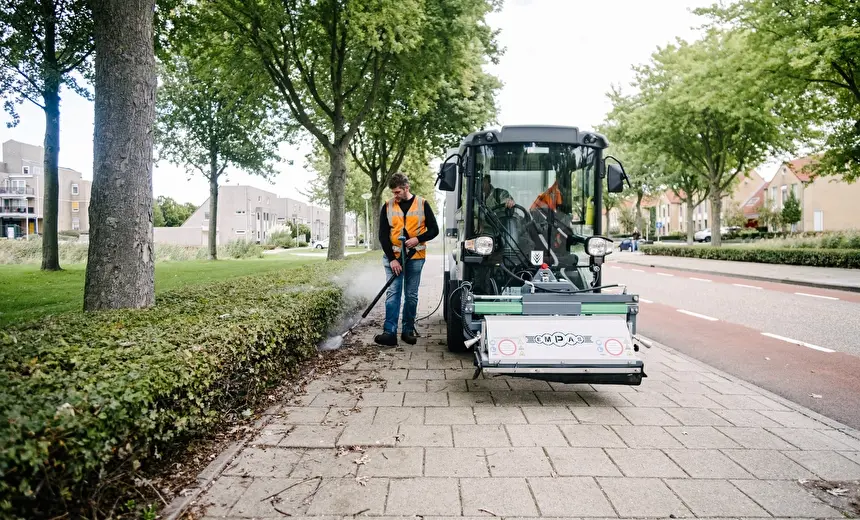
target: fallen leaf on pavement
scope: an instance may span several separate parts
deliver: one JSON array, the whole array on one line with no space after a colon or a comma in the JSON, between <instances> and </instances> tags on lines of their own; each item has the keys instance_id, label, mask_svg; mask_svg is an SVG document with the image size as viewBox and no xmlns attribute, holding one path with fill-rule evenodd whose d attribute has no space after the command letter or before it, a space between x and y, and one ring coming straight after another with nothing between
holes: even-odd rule
<instances>
[{"instance_id":1,"label":"fallen leaf on pavement","mask_svg":"<svg viewBox=\"0 0 860 520\"><path fill-rule=\"evenodd\" d=\"M825 491L830 494L836 496L845 496L848 492L850 490L843 488L836 488L834 489L829 489Z\"/></svg>"},{"instance_id":2,"label":"fallen leaf on pavement","mask_svg":"<svg viewBox=\"0 0 860 520\"><path fill-rule=\"evenodd\" d=\"M489 514L493 516L500 516L495 513L487 509L483 508L479 508L479 511L488 513Z\"/></svg>"},{"instance_id":3,"label":"fallen leaf on pavement","mask_svg":"<svg viewBox=\"0 0 860 520\"><path fill-rule=\"evenodd\" d=\"M816 394L812 393L814 394L811 394L808 396L816 399L821 399L822 397L822 395Z\"/></svg>"}]
</instances>

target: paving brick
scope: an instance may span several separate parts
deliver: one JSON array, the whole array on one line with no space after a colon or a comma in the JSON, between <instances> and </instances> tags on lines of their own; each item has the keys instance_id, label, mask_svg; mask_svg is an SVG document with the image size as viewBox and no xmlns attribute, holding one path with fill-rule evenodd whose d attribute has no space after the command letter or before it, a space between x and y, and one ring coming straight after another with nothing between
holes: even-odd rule
<instances>
[{"instance_id":1,"label":"paving brick","mask_svg":"<svg viewBox=\"0 0 860 520\"><path fill-rule=\"evenodd\" d=\"M468 390L465 380L455 380L448 379L444 380L428 380L426 383L426 391L430 393L441 392L467 392Z\"/></svg>"},{"instance_id":2,"label":"paving brick","mask_svg":"<svg viewBox=\"0 0 860 520\"><path fill-rule=\"evenodd\" d=\"M245 491L230 510L229 514L240 517L267 517L283 516L275 508L291 515L305 515L309 505L305 501L321 483L319 479L304 481L304 479L258 478ZM276 496L263 500L272 495ZM210 509L209 514L214 514Z\"/></svg>"},{"instance_id":3,"label":"paving brick","mask_svg":"<svg viewBox=\"0 0 860 520\"><path fill-rule=\"evenodd\" d=\"M663 408L677 408L679 405L661 393L651 392L640 392L636 393L632 393L624 394L624 398L636 407Z\"/></svg>"},{"instance_id":4,"label":"paving brick","mask_svg":"<svg viewBox=\"0 0 860 520\"><path fill-rule=\"evenodd\" d=\"M538 511L528 485L525 478L495 478L491 479L473 478L462 478L460 482L463 506L463 515L487 517L485 510L491 510L493 514L501 516L526 516L533 517L538 515Z\"/></svg>"},{"instance_id":5,"label":"paving brick","mask_svg":"<svg viewBox=\"0 0 860 520\"><path fill-rule=\"evenodd\" d=\"M200 498L197 503L202 507L206 508L208 514L212 515L223 516L227 515L234 505L246 491L253 482L253 478L221 476L214 481L212 485Z\"/></svg>"},{"instance_id":6,"label":"paving brick","mask_svg":"<svg viewBox=\"0 0 860 520\"><path fill-rule=\"evenodd\" d=\"M620 437L609 426L603 425L591 425L582 424L578 425L560 425L559 427L571 447L625 447L624 443Z\"/></svg>"},{"instance_id":7,"label":"paving brick","mask_svg":"<svg viewBox=\"0 0 860 520\"><path fill-rule=\"evenodd\" d=\"M497 424L493 425L453 425L453 438L454 446L459 447L485 447L489 448L498 447L507 447L511 445L505 428L503 424Z\"/></svg>"},{"instance_id":8,"label":"paving brick","mask_svg":"<svg viewBox=\"0 0 860 520\"><path fill-rule=\"evenodd\" d=\"M716 414L710 410L702 408L668 408L664 410L683 425L688 426L731 426L731 423Z\"/></svg>"},{"instance_id":9,"label":"paving brick","mask_svg":"<svg viewBox=\"0 0 860 520\"><path fill-rule=\"evenodd\" d=\"M384 478L371 478L362 484L352 477L347 479L325 479L319 488L307 511L307 515L355 515L361 512L369 516L382 514L388 489L389 480Z\"/></svg>"},{"instance_id":10,"label":"paving brick","mask_svg":"<svg viewBox=\"0 0 860 520\"><path fill-rule=\"evenodd\" d=\"M458 359L434 359L432 360L428 360L428 369L441 369L446 370L446 379L462 379L471 378L475 370L468 367L464 367L462 361ZM454 376L454 373L461 372L462 375L458 374L454 377L449 376L449 370Z\"/></svg>"},{"instance_id":11,"label":"paving brick","mask_svg":"<svg viewBox=\"0 0 860 520\"><path fill-rule=\"evenodd\" d=\"M690 517L692 514L662 480L655 478L608 478L602 477L597 479L599 484L620 516L627 518L639 518L652 517L669 518L671 514L675 518Z\"/></svg>"},{"instance_id":12,"label":"paving brick","mask_svg":"<svg viewBox=\"0 0 860 520\"><path fill-rule=\"evenodd\" d=\"M626 400L620 392L615 392L595 391L593 392L578 392L578 394L589 406L600 407L630 407L631 405L630 401Z\"/></svg>"},{"instance_id":13,"label":"paving brick","mask_svg":"<svg viewBox=\"0 0 860 520\"><path fill-rule=\"evenodd\" d=\"M397 445L407 447L453 447L453 440L451 426L415 425L404 425L399 426L398 439Z\"/></svg>"},{"instance_id":14,"label":"paving brick","mask_svg":"<svg viewBox=\"0 0 860 520\"><path fill-rule=\"evenodd\" d=\"M714 380L706 374L701 372L668 370L666 374L676 381L687 382L711 382Z\"/></svg>"},{"instance_id":15,"label":"paving brick","mask_svg":"<svg viewBox=\"0 0 860 520\"><path fill-rule=\"evenodd\" d=\"M576 384L553 382L549 382L550 385L554 391L559 392L577 392L584 391L588 392L595 391L594 386L587 384Z\"/></svg>"},{"instance_id":16,"label":"paving brick","mask_svg":"<svg viewBox=\"0 0 860 520\"><path fill-rule=\"evenodd\" d=\"M733 484L764 508L771 514L775 516L796 517L811 517L818 518L843 516L840 512L830 507L794 482L790 481L732 480Z\"/></svg>"},{"instance_id":17,"label":"paving brick","mask_svg":"<svg viewBox=\"0 0 860 520\"><path fill-rule=\"evenodd\" d=\"M757 391L740 384L732 382L704 382L703 384L708 387L721 394L730 395L758 395Z\"/></svg>"},{"instance_id":18,"label":"paving brick","mask_svg":"<svg viewBox=\"0 0 860 520\"><path fill-rule=\"evenodd\" d=\"M686 408L697 408L718 409L722 408L722 406L708 397L707 395L697 394L688 394L676 392L667 392L664 395L671 400L676 403L681 407Z\"/></svg>"},{"instance_id":19,"label":"paving brick","mask_svg":"<svg viewBox=\"0 0 860 520\"><path fill-rule=\"evenodd\" d=\"M347 425L337 442L337 446L351 446L355 445L364 446L394 446L398 430L397 424L373 424L371 425Z\"/></svg>"},{"instance_id":20,"label":"paving brick","mask_svg":"<svg viewBox=\"0 0 860 520\"><path fill-rule=\"evenodd\" d=\"M529 424L576 424L579 422L569 409L563 406L524 406L521 409Z\"/></svg>"},{"instance_id":21,"label":"paving brick","mask_svg":"<svg viewBox=\"0 0 860 520\"><path fill-rule=\"evenodd\" d=\"M359 407L351 409L336 407L329 408L325 418L322 423L324 425L334 425L339 426L353 424L371 424L373 420L377 407L369 406Z\"/></svg>"},{"instance_id":22,"label":"paving brick","mask_svg":"<svg viewBox=\"0 0 860 520\"><path fill-rule=\"evenodd\" d=\"M836 481L841 480L856 480L860 479L860 465L846 457L832 451L785 451L784 455L813 472L823 479Z\"/></svg>"},{"instance_id":23,"label":"paving brick","mask_svg":"<svg viewBox=\"0 0 860 520\"><path fill-rule=\"evenodd\" d=\"M674 380L666 381L666 385L675 390L677 393L687 395L693 394L700 395L711 395L717 393L716 391L706 385L702 382L694 381L679 381L672 379Z\"/></svg>"},{"instance_id":24,"label":"paving brick","mask_svg":"<svg viewBox=\"0 0 860 520\"><path fill-rule=\"evenodd\" d=\"M779 427L780 425L774 421L762 415L758 412L753 410L738 410L716 409L713 412L738 427Z\"/></svg>"},{"instance_id":25,"label":"paving brick","mask_svg":"<svg viewBox=\"0 0 860 520\"><path fill-rule=\"evenodd\" d=\"M320 424L324 418L327 412L324 408L314 407L283 407L280 416L273 421L279 424Z\"/></svg>"},{"instance_id":26,"label":"paving brick","mask_svg":"<svg viewBox=\"0 0 860 520\"><path fill-rule=\"evenodd\" d=\"M540 404L544 406L559 406L582 407L588 406L586 402L576 393L572 392L536 391L535 394Z\"/></svg>"},{"instance_id":27,"label":"paving brick","mask_svg":"<svg viewBox=\"0 0 860 520\"><path fill-rule=\"evenodd\" d=\"M785 411L792 411L791 409L784 405L774 400L769 398L762 395L751 395L750 397L756 401L764 405L766 410Z\"/></svg>"},{"instance_id":28,"label":"paving brick","mask_svg":"<svg viewBox=\"0 0 860 520\"><path fill-rule=\"evenodd\" d=\"M446 392L431 393L423 392L406 392L403 405L411 407L448 407L448 396Z\"/></svg>"},{"instance_id":29,"label":"paving brick","mask_svg":"<svg viewBox=\"0 0 860 520\"><path fill-rule=\"evenodd\" d=\"M556 478L531 478L527 479L542 516L565 516L572 513L579 517L608 517L616 515L611 505L592 477L558 477Z\"/></svg>"},{"instance_id":30,"label":"paving brick","mask_svg":"<svg viewBox=\"0 0 860 520\"><path fill-rule=\"evenodd\" d=\"M490 392L497 406L537 406L541 404L534 392L523 390L519 391L508 390L510 391L500 390Z\"/></svg>"},{"instance_id":31,"label":"paving brick","mask_svg":"<svg viewBox=\"0 0 860 520\"><path fill-rule=\"evenodd\" d=\"M359 399L355 395L345 392L325 392L317 395L308 405L314 407L327 407L334 406L347 408L351 408L357 405Z\"/></svg>"},{"instance_id":32,"label":"paving brick","mask_svg":"<svg viewBox=\"0 0 860 520\"><path fill-rule=\"evenodd\" d=\"M537 476L552 476L552 468L547 457L542 449L537 447L515 447L511 448L490 448L486 450L488 463L491 475L497 477L514 476L518 477Z\"/></svg>"},{"instance_id":33,"label":"paving brick","mask_svg":"<svg viewBox=\"0 0 860 520\"><path fill-rule=\"evenodd\" d=\"M527 425L510 425L506 426L512 446L569 446L566 440L556 425L542 425L531 424Z\"/></svg>"},{"instance_id":34,"label":"paving brick","mask_svg":"<svg viewBox=\"0 0 860 520\"><path fill-rule=\"evenodd\" d=\"M722 450L722 452L756 477L760 479L790 479L815 478L815 474L788 458L781 452L774 450L755 450L735 449L733 450Z\"/></svg>"},{"instance_id":35,"label":"paving brick","mask_svg":"<svg viewBox=\"0 0 860 520\"><path fill-rule=\"evenodd\" d=\"M278 477L285 478L289 476L293 469L304 453L304 449L288 449L272 447L265 449L249 447L241 451L234 461L224 470L223 474L233 476L264 477Z\"/></svg>"},{"instance_id":36,"label":"paving brick","mask_svg":"<svg viewBox=\"0 0 860 520\"><path fill-rule=\"evenodd\" d=\"M461 515L460 495L457 481L449 478L408 478L392 480L385 511L389 515L417 516L434 515Z\"/></svg>"},{"instance_id":37,"label":"paving brick","mask_svg":"<svg viewBox=\"0 0 860 520\"><path fill-rule=\"evenodd\" d=\"M632 477L671 477L682 478L687 476L681 468L662 452L658 450L622 448L624 449L605 449L606 453L620 469L625 476Z\"/></svg>"},{"instance_id":38,"label":"paving brick","mask_svg":"<svg viewBox=\"0 0 860 520\"><path fill-rule=\"evenodd\" d=\"M666 479L665 483L679 496L695 515L699 516L720 517L766 517L770 516L767 512L726 480L688 480Z\"/></svg>"},{"instance_id":39,"label":"paving brick","mask_svg":"<svg viewBox=\"0 0 860 520\"><path fill-rule=\"evenodd\" d=\"M428 369L428 360L424 359L413 359L409 359L395 360L392 364L392 368L397 369Z\"/></svg>"},{"instance_id":40,"label":"paving brick","mask_svg":"<svg viewBox=\"0 0 860 520\"><path fill-rule=\"evenodd\" d=\"M424 475L428 477L449 477L453 478L466 477L490 477L486 453L484 448L425 448L425 460Z\"/></svg>"},{"instance_id":41,"label":"paving brick","mask_svg":"<svg viewBox=\"0 0 860 520\"><path fill-rule=\"evenodd\" d=\"M717 430L724 434L743 447L750 449L766 449L787 450L794 449L794 446L785 440L771 433L763 428L749 427L722 427L718 426Z\"/></svg>"},{"instance_id":42,"label":"paving brick","mask_svg":"<svg viewBox=\"0 0 860 520\"><path fill-rule=\"evenodd\" d=\"M653 426L669 426L678 425L681 423L661 408L646 408L624 407L620 407L617 409L632 425Z\"/></svg>"},{"instance_id":43,"label":"paving brick","mask_svg":"<svg viewBox=\"0 0 860 520\"><path fill-rule=\"evenodd\" d=\"M713 427L709 426L681 426L677 427L671 426L664 429L682 443L685 447L697 449L711 448L715 449L720 448L740 448L740 445Z\"/></svg>"},{"instance_id":44,"label":"paving brick","mask_svg":"<svg viewBox=\"0 0 860 520\"><path fill-rule=\"evenodd\" d=\"M342 426L304 425L295 425L284 432L284 435L278 443L278 447L300 447L319 448L334 447L336 441L346 427Z\"/></svg>"},{"instance_id":45,"label":"paving brick","mask_svg":"<svg viewBox=\"0 0 860 520\"><path fill-rule=\"evenodd\" d=\"M424 449L416 447L405 448L400 447L396 448L368 448L363 455L352 459L363 463L359 465L356 464L358 471L357 475L361 477L365 476L372 477L418 477L423 475L423 469Z\"/></svg>"},{"instance_id":46,"label":"paving brick","mask_svg":"<svg viewBox=\"0 0 860 520\"><path fill-rule=\"evenodd\" d=\"M617 409L606 407L579 407L571 410L576 419L583 424L620 425L627 425L631 424Z\"/></svg>"},{"instance_id":47,"label":"paving brick","mask_svg":"<svg viewBox=\"0 0 860 520\"><path fill-rule=\"evenodd\" d=\"M651 448L655 449L674 448L679 448L683 447L681 443L661 427L657 426L613 426L611 427L626 444L628 446L632 448Z\"/></svg>"},{"instance_id":48,"label":"paving brick","mask_svg":"<svg viewBox=\"0 0 860 520\"><path fill-rule=\"evenodd\" d=\"M791 444L802 450L823 450L828 449L833 450L848 449L847 445L820 432L820 431L802 428L767 428L770 432L789 442Z\"/></svg>"},{"instance_id":49,"label":"paving brick","mask_svg":"<svg viewBox=\"0 0 860 520\"><path fill-rule=\"evenodd\" d=\"M450 406L495 406L495 404L490 393L490 392L475 391L471 392L449 392L448 394Z\"/></svg>"},{"instance_id":50,"label":"paving brick","mask_svg":"<svg viewBox=\"0 0 860 520\"><path fill-rule=\"evenodd\" d=\"M376 425L391 425L414 424L424 424L425 411L423 407L378 407L373 422Z\"/></svg>"},{"instance_id":51,"label":"paving brick","mask_svg":"<svg viewBox=\"0 0 860 520\"><path fill-rule=\"evenodd\" d=\"M490 391L511 390L506 378L496 377L495 378L485 379L480 378L475 380L470 379L466 381L469 391Z\"/></svg>"},{"instance_id":52,"label":"paving brick","mask_svg":"<svg viewBox=\"0 0 860 520\"><path fill-rule=\"evenodd\" d=\"M823 434L845 445L854 451L860 451L860 437L854 437L838 430L828 429L818 430ZM856 430L853 435L860 435Z\"/></svg>"},{"instance_id":53,"label":"paving brick","mask_svg":"<svg viewBox=\"0 0 860 520\"><path fill-rule=\"evenodd\" d=\"M451 407L435 407L427 408L425 414L425 424L432 425L474 424L476 421L472 407Z\"/></svg>"},{"instance_id":54,"label":"paving brick","mask_svg":"<svg viewBox=\"0 0 860 520\"><path fill-rule=\"evenodd\" d=\"M549 457L552 465L558 475L565 476L621 476L621 472L602 448L574 448L548 447L544 449Z\"/></svg>"},{"instance_id":55,"label":"paving brick","mask_svg":"<svg viewBox=\"0 0 860 520\"><path fill-rule=\"evenodd\" d=\"M782 426L792 428L826 428L827 426L820 422L798 412L794 411L765 410L758 412L763 415L777 422Z\"/></svg>"},{"instance_id":56,"label":"paving brick","mask_svg":"<svg viewBox=\"0 0 860 520\"><path fill-rule=\"evenodd\" d=\"M293 478L332 477L340 478L355 477L359 468L355 461L361 458L365 453L358 451L351 451L339 456L337 450L307 450L295 466L294 470L289 476Z\"/></svg>"},{"instance_id":57,"label":"paving brick","mask_svg":"<svg viewBox=\"0 0 860 520\"><path fill-rule=\"evenodd\" d=\"M713 478L718 479L741 478L752 478L752 475L735 462L719 451L708 449L668 449L664 452L692 478Z\"/></svg>"},{"instance_id":58,"label":"paving brick","mask_svg":"<svg viewBox=\"0 0 860 520\"><path fill-rule=\"evenodd\" d=\"M392 380L388 382L384 392L408 392L406 391L419 392L426 391L427 385L427 380ZM404 378L406 373L404 369Z\"/></svg>"},{"instance_id":59,"label":"paving brick","mask_svg":"<svg viewBox=\"0 0 860 520\"><path fill-rule=\"evenodd\" d=\"M518 407L505 407L497 406L495 407L475 407L474 410L477 424L527 424L526 417Z\"/></svg>"},{"instance_id":60,"label":"paving brick","mask_svg":"<svg viewBox=\"0 0 860 520\"><path fill-rule=\"evenodd\" d=\"M515 391L552 391L552 388L547 381L534 380L523 378L509 378L507 381L511 389Z\"/></svg>"},{"instance_id":61,"label":"paving brick","mask_svg":"<svg viewBox=\"0 0 860 520\"><path fill-rule=\"evenodd\" d=\"M398 407L403 405L404 392L397 391L395 392L386 392L364 393L360 402L361 406L388 407Z\"/></svg>"},{"instance_id":62,"label":"paving brick","mask_svg":"<svg viewBox=\"0 0 860 520\"><path fill-rule=\"evenodd\" d=\"M270 424L257 433L248 444L251 446L277 446L280 441L284 438L286 431L292 427L291 425L279 424Z\"/></svg>"},{"instance_id":63,"label":"paving brick","mask_svg":"<svg viewBox=\"0 0 860 520\"><path fill-rule=\"evenodd\" d=\"M429 370L413 369L409 369L408 372L407 379L412 380L432 380L445 379L445 370Z\"/></svg>"}]
</instances>

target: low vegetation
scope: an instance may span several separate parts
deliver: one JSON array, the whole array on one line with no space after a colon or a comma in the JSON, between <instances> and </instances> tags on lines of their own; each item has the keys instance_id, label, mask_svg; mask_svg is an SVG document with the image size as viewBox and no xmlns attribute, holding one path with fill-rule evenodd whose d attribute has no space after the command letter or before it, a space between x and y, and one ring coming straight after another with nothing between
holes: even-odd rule
<instances>
[{"instance_id":1,"label":"low vegetation","mask_svg":"<svg viewBox=\"0 0 860 520\"><path fill-rule=\"evenodd\" d=\"M289 377L300 363L315 354L315 347L345 308L362 303L346 301L341 287L329 280L348 267L363 262L362 255L342 261L301 265L205 284L184 285L158 294L155 308L91 313L72 311L0 329L0 449L0 516L17 518L80 517L104 516L118 487L130 485L137 473L190 438L205 433L247 409L249 403L266 390ZM254 265L258 260L213 263L209 265Z\"/></svg>"},{"instance_id":2,"label":"low vegetation","mask_svg":"<svg viewBox=\"0 0 860 520\"><path fill-rule=\"evenodd\" d=\"M643 254L736 261L777 264L800 265L823 267L860 268L860 249L851 249L791 247L762 247L747 245L712 247L708 245L686 246L679 246L645 245L641 247Z\"/></svg>"}]
</instances>

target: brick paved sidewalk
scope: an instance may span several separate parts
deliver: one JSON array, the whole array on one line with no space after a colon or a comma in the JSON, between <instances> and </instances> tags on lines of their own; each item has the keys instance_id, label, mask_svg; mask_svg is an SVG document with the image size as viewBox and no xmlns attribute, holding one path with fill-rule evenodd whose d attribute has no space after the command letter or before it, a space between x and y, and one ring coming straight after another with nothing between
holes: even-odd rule
<instances>
[{"instance_id":1,"label":"brick paved sidewalk","mask_svg":"<svg viewBox=\"0 0 860 520\"><path fill-rule=\"evenodd\" d=\"M339 374L310 383L306 395L296 396L249 442L195 501L195 507L205 506L205 518L367 517L598 517L602 518L689 517L774 517L835 518L844 516L801 485L801 479L860 480L860 434L658 346L642 349L648 377L640 387L554 384L506 377L474 379L470 356L447 353L441 312L424 323L419 344L380 351L377 361L354 360ZM440 287L439 258L428 260L421 296L421 316L436 307ZM359 332L369 343L377 330L365 328ZM382 317L381 303L373 313Z\"/></svg>"}]
</instances>

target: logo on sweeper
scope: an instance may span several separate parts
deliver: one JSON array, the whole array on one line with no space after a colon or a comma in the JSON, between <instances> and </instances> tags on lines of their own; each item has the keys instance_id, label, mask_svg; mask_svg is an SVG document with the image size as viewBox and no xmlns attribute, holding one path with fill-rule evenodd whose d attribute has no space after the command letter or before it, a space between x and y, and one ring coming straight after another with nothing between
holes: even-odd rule
<instances>
[{"instance_id":1,"label":"logo on sweeper","mask_svg":"<svg viewBox=\"0 0 860 520\"><path fill-rule=\"evenodd\" d=\"M553 333L546 333L533 336L526 336L527 343L559 347L572 346L592 342L591 336L586 336L570 333L555 332Z\"/></svg>"}]
</instances>

